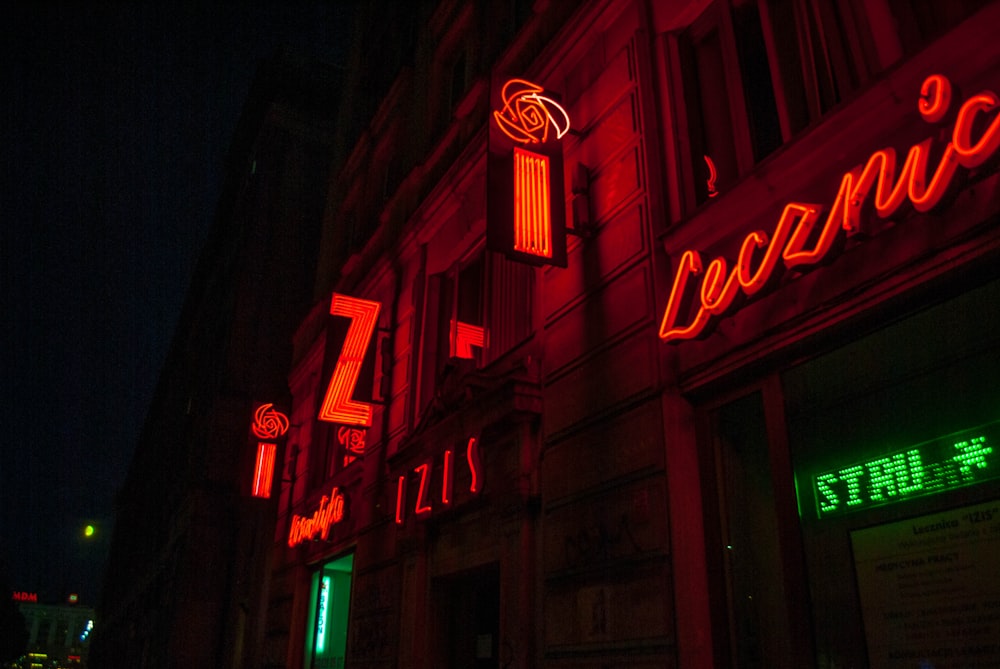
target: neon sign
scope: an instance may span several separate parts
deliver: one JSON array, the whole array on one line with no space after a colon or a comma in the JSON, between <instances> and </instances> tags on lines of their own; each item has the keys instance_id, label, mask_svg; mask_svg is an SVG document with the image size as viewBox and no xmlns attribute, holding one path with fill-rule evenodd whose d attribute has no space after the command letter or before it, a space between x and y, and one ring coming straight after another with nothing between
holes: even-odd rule
<instances>
[{"instance_id":1,"label":"neon sign","mask_svg":"<svg viewBox=\"0 0 1000 669\"><path fill-rule=\"evenodd\" d=\"M449 341L450 347L450 356L463 359L473 359L472 347L485 348L488 341L488 334L484 327L461 322L453 318L450 323Z\"/></svg>"},{"instance_id":2,"label":"neon sign","mask_svg":"<svg viewBox=\"0 0 1000 669\"><path fill-rule=\"evenodd\" d=\"M524 262L565 266L565 207L562 149L560 141L570 131L570 119L566 110L540 86L522 79L507 80L493 102L495 123L490 124L488 172L488 207L487 244L490 249Z\"/></svg>"},{"instance_id":3,"label":"neon sign","mask_svg":"<svg viewBox=\"0 0 1000 669\"><path fill-rule=\"evenodd\" d=\"M342 349L338 358L318 417L325 421L349 425L370 426L372 418L372 404L351 399L358 380L366 352L375 329L381 305L377 302L342 295L334 293L331 302L330 315L350 318L351 322Z\"/></svg>"},{"instance_id":4,"label":"neon sign","mask_svg":"<svg viewBox=\"0 0 1000 669\"><path fill-rule=\"evenodd\" d=\"M432 484L432 461L427 461L412 469L412 473L418 475L419 479L414 506L414 514L419 518L428 517L432 512L436 503L445 508L449 507L453 501L454 469L455 455L453 450L447 449L442 453L441 478L439 486ZM466 445L466 455L465 459L471 475L470 492L475 495L482 491L482 470L477 437L470 437ZM403 525L406 519L407 483L410 473L399 475L397 482L397 495L395 513L395 521L397 525Z\"/></svg>"},{"instance_id":5,"label":"neon sign","mask_svg":"<svg viewBox=\"0 0 1000 669\"><path fill-rule=\"evenodd\" d=\"M272 404L261 404L255 412L252 428L253 433L260 439L276 439L284 435L289 428L289 421L286 415L274 409Z\"/></svg>"},{"instance_id":6,"label":"neon sign","mask_svg":"<svg viewBox=\"0 0 1000 669\"><path fill-rule=\"evenodd\" d=\"M494 117L500 130L512 140L518 143L543 143L549 140L549 132L554 129L557 139L561 139L568 131L570 127L569 115L561 105L551 98L540 94L545 91L542 87L522 79L512 79L503 85L501 96L503 108L494 112Z\"/></svg>"},{"instance_id":7,"label":"neon sign","mask_svg":"<svg viewBox=\"0 0 1000 669\"><path fill-rule=\"evenodd\" d=\"M38 594L33 592L17 591L12 592L12 600L19 602L29 602L38 603Z\"/></svg>"},{"instance_id":8,"label":"neon sign","mask_svg":"<svg viewBox=\"0 0 1000 669\"><path fill-rule=\"evenodd\" d=\"M270 498L276 454L276 444L272 442L258 442L252 492L253 497Z\"/></svg>"},{"instance_id":9,"label":"neon sign","mask_svg":"<svg viewBox=\"0 0 1000 669\"><path fill-rule=\"evenodd\" d=\"M550 160L548 156L514 147L514 250L545 258L552 258L552 228L550 216Z\"/></svg>"},{"instance_id":10,"label":"neon sign","mask_svg":"<svg viewBox=\"0 0 1000 669\"><path fill-rule=\"evenodd\" d=\"M337 431L337 441L344 448L343 466L347 466L359 457L363 456L365 451L367 430L345 426L340 426Z\"/></svg>"},{"instance_id":11,"label":"neon sign","mask_svg":"<svg viewBox=\"0 0 1000 669\"><path fill-rule=\"evenodd\" d=\"M344 519L346 507L346 501L338 486L334 486L329 496L323 496L317 509L311 516L305 517L293 514L287 543L290 548L307 540L311 540L319 536L323 541L328 539L332 525L339 523Z\"/></svg>"},{"instance_id":12,"label":"neon sign","mask_svg":"<svg viewBox=\"0 0 1000 669\"><path fill-rule=\"evenodd\" d=\"M1000 477L1000 472L992 444L1000 435L1000 421L984 427L966 431L914 446L909 449L819 474L812 479L818 517L823 518L959 488Z\"/></svg>"},{"instance_id":13,"label":"neon sign","mask_svg":"<svg viewBox=\"0 0 1000 669\"><path fill-rule=\"evenodd\" d=\"M319 601L315 650L317 654L325 652L325 648L327 621L329 605L330 591L332 587L332 578L328 576L324 576L321 580Z\"/></svg>"},{"instance_id":14,"label":"neon sign","mask_svg":"<svg viewBox=\"0 0 1000 669\"><path fill-rule=\"evenodd\" d=\"M283 437L289 428L289 422L286 415L274 409L271 403L260 405L255 412L251 430L260 440L257 444L252 490L253 497L270 498L275 464L277 445L273 440Z\"/></svg>"},{"instance_id":15,"label":"neon sign","mask_svg":"<svg viewBox=\"0 0 1000 669\"><path fill-rule=\"evenodd\" d=\"M752 232L743 240L735 265L731 268L724 257L716 257L706 267L698 250L685 250L678 261L674 281L659 331L659 337L665 342L684 340L702 336L710 322L732 312L740 294L750 299L778 279L785 269L814 267L828 257L841 233L854 234L862 230L861 213L870 195L876 213L883 219L890 218L906 201L918 212L929 211L940 203L953 181L959 166L972 170L988 161L1000 146L1000 116L984 119L1000 105L1000 99L992 91L984 91L967 99L957 111L949 143L945 146L933 171L928 170L933 137L911 146L896 177L897 157L895 149L887 148L874 152L863 167L859 166L843 175L838 192L821 226L822 205L794 202L786 205L771 236L760 230ZM925 121L934 123L944 118L951 104L952 92L950 81L942 75L931 75L922 84L918 109ZM683 323L682 306L690 301L696 305L696 312L689 322ZM702 274L700 288L692 279Z\"/></svg>"}]
</instances>

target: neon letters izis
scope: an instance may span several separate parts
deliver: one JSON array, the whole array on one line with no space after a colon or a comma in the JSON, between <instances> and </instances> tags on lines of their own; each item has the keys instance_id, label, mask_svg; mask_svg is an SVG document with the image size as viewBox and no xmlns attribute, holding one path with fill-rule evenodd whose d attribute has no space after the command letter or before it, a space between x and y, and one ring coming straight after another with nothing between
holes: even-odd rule
<instances>
[{"instance_id":1,"label":"neon letters izis","mask_svg":"<svg viewBox=\"0 0 1000 669\"><path fill-rule=\"evenodd\" d=\"M739 294L752 297L768 286L786 269L813 267L830 255L839 235L857 233L861 228L860 213L871 195L875 211L882 219L889 218L907 201L918 212L928 212L942 200L960 167L970 171L993 157L1000 145L1000 115L988 119L979 117L993 113L1000 105L1000 98L990 90L968 97L957 112L949 141L932 172L929 167L933 138L912 145L897 175L897 155L895 149L887 148L874 152L865 164L843 175L839 189L825 219L821 224L822 205L794 202L786 205L771 235L759 230L750 233L743 241L735 264L731 269L723 257L714 258L706 268L698 250L686 250L679 258L673 285L659 331L659 337L666 342L697 338L714 318L720 318L731 311ZM949 80L941 75L931 75L922 84L918 106L920 114L929 123L939 122L945 117L951 104L952 90ZM695 306L695 315L684 323L681 306L690 300ZM702 274L700 287L692 279Z\"/></svg>"},{"instance_id":2,"label":"neon letters izis","mask_svg":"<svg viewBox=\"0 0 1000 669\"><path fill-rule=\"evenodd\" d=\"M381 303L334 293L331 301L330 314L350 318L351 322L340 354L337 360L318 418L325 421L348 425L371 426L372 408L371 404L352 399L364 358L374 332L380 309Z\"/></svg>"},{"instance_id":3,"label":"neon letters izis","mask_svg":"<svg viewBox=\"0 0 1000 669\"><path fill-rule=\"evenodd\" d=\"M414 514L420 519L429 516L436 505L440 508L450 507L453 501L453 491L455 460L454 450L446 449L442 455L440 484L431 483L433 464L430 460L412 469L412 473L419 475L415 501L413 505ZM480 459L478 437L470 437L466 445L465 462L469 469L471 477L469 488L470 493L477 495L482 491L482 467ZM407 512L407 482L410 472L397 477L397 496L395 512L395 522L399 525L404 525Z\"/></svg>"}]
</instances>

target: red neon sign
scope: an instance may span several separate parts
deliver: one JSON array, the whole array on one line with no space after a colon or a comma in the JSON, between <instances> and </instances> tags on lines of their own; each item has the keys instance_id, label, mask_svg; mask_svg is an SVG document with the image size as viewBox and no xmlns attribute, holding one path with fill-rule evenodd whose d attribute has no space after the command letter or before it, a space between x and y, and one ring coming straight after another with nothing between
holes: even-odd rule
<instances>
[{"instance_id":1,"label":"red neon sign","mask_svg":"<svg viewBox=\"0 0 1000 669\"><path fill-rule=\"evenodd\" d=\"M554 129L557 139L562 138L569 130L570 120L567 112L561 105L551 98L541 95L544 91L542 87L522 79L511 79L503 87L501 94L503 108L494 112L494 116L501 131L514 141L520 143L543 143L549 140L549 132Z\"/></svg>"},{"instance_id":2,"label":"red neon sign","mask_svg":"<svg viewBox=\"0 0 1000 669\"><path fill-rule=\"evenodd\" d=\"M375 329L381 304L377 302L342 295L334 293L331 301L330 314L350 318L351 322L344 343L333 372L318 418L330 422L367 427L371 425L372 404L351 399L358 380L365 354Z\"/></svg>"},{"instance_id":3,"label":"red neon sign","mask_svg":"<svg viewBox=\"0 0 1000 669\"><path fill-rule=\"evenodd\" d=\"M412 473L419 475L419 485L413 508L414 514L419 518L424 518L430 515L436 503L432 498L438 493L432 492L432 462L428 461L413 468ZM455 454L450 448L442 453L440 492L440 506L447 508L453 503L454 469ZM477 438L473 437L468 440L466 451L466 459L471 475L470 492L474 494L481 492L482 474ZM395 521L398 526L404 524L406 516L406 499L408 474L403 474L397 478L397 494L395 510Z\"/></svg>"},{"instance_id":4,"label":"red neon sign","mask_svg":"<svg viewBox=\"0 0 1000 669\"><path fill-rule=\"evenodd\" d=\"M515 147L514 151L514 250L545 258L552 258L552 225L550 215L550 160L547 156Z\"/></svg>"},{"instance_id":5,"label":"red neon sign","mask_svg":"<svg viewBox=\"0 0 1000 669\"><path fill-rule=\"evenodd\" d=\"M323 496L317 509L311 516L305 517L293 514L287 545L292 547L307 540L313 539L318 536L325 541L329 538L330 529L333 525L342 521L345 515L346 501L338 486L334 486L329 496Z\"/></svg>"},{"instance_id":6,"label":"red neon sign","mask_svg":"<svg viewBox=\"0 0 1000 669\"><path fill-rule=\"evenodd\" d=\"M659 330L659 337L665 342L695 338L702 334L711 320L727 315L740 293L749 298L776 280L784 269L818 264L830 253L841 230L851 234L861 230L860 212L874 187L873 206L880 218L890 218L907 200L918 212L927 212L942 201L960 165L968 170L980 166L993 156L1000 144L1000 115L995 116L982 128L975 123L980 114L989 114L1000 106L996 93L985 91L967 99L958 110L951 137L932 173L927 170L933 137L911 146L896 179L897 156L893 148L875 151L863 167L859 166L842 176L840 187L818 234L814 234L823 209L820 205L794 202L786 205L771 236L760 230L752 232L743 240L735 265L730 269L725 258L717 256L705 268L699 251L686 249L679 259L673 285ZM931 123L944 119L951 101L951 84L943 75L931 75L922 85L918 109L925 120ZM687 324L680 323L682 305L689 297L694 297L697 311ZM695 287L691 277L703 275L700 287ZM979 136L973 137L974 127Z\"/></svg>"},{"instance_id":7,"label":"red neon sign","mask_svg":"<svg viewBox=\"0 0 1000 669\"><path fill-rule=\"evenodd\" d=\"M253 497L270 498L271 490L276 452L276 444L272 442L258 442L252 493Z\"/></svg>"},{"instance_id":8,"label":"red neon sign","mask_svg":"<svg viewBox=\"0 0 1000 669\"><path fill-rule=\"evenodd\" d=\"M252 428L253 433L260 439L276 439L284 435L289 428L289 421L286 415L274 409L272 404L262 404L255 412Z\"/></svg>"},{"instance_id":9,"label":"red neon sign","mask_svg":"<svg viewBox=\"0 0 1000 669\"><path fill-rule=\"evenodd\" d=\"M466 359L473 359L472 347L485 348L488 340L488 335L484 327L465 323L452 319L450 323L449 343L451 357Z\"/></svg>"},{"instance_id":10,"label":"red neon sign","mask_svg":"<svg viewBox=\"0 0 1000 669\"><path fill-rule=\"evenodd\" d=\"M286 415L274 409L273 404L267 403L260 405L255 411L251 430L261 441L257 441L257 448L251 493L254 497L265 498L270 498L275 464L277 445L274 440L279 439L285 435L289 428L289 421Z\"/></svg>"},{"instance_id":11,"label":"red neon sign","mask_svg":"<svg viewBox=\"0 0 1000 669\"><path fill-rule=\"evenodd\" d=\"M12 600L19 602L29 602L38 603L38 594L33 592L17 591L12 592Z\"/></svg>"}]
</instances>

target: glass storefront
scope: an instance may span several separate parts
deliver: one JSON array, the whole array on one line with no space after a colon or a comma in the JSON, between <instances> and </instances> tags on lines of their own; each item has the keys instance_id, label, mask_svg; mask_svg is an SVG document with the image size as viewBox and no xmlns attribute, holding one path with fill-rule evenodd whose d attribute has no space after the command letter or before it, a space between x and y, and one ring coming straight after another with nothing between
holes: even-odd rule
<instances>
[{"instance_id":1,"label":"glass storefront","mask_svg":"<svg viewBox=\"0 0 1000 669\"><path fill-rule=\"evenodd\" d=\"M802 662L821 667L1000 667L1000 581L994 568L1000 558L1000 328L1000 282L993 282L868 334L839 349L793 367L703 409L713 447L705 469L707 497L709 570L716 574L713 597L728 619L714 621L731 631L719 651L737 667L805 666Z\"/></svg>"}]
</instances>

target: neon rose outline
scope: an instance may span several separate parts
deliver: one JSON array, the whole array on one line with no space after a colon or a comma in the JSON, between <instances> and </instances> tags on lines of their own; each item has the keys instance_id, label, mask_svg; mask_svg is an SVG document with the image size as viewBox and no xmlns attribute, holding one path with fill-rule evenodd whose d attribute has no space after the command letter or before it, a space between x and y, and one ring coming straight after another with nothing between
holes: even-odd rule
<instances>
[{"instance_id":1,"label":"neon rose outline","mask_svg":"<svg viewBox=\"0 0 1000 669\"><path fill-rule=\"evenodd\" d=\"M284 414L273 409L273 404L263 404L256 410L252 427L252 431L258 438L265 439L274 439L279 437L286 433L289 427L289 420Z\"/></svg>"},{"instance_id":2,"label":"neon rose outline","mask_svg":"<svg viewBox=\"0 0 1000 669\"><path fill-rule=\"evenodd\" d=\"M365 444L366 431L364 430L347 426L343 426L338 429L337 437L338 442L350 452L359 455L363 455L365 450L366 442Z\"/></svg>"},{"instance_id":3,"label":"neon rose outline","mask_svg":"<svg viewBox=\"0 0 1000 669\"><path fill-rule=\"evenodd\" d=\"M545 90L537 85L522 79L510 79L503 87L501 95L504 106L502 110L493 112L499 128L514 141L525 144L545 142L549 140L549 130L552 126L556 132L556 139L561 139L570 129L570 120L567 112L560 104L550 98L540 95Z\"/></svg>"}]
</instances>

